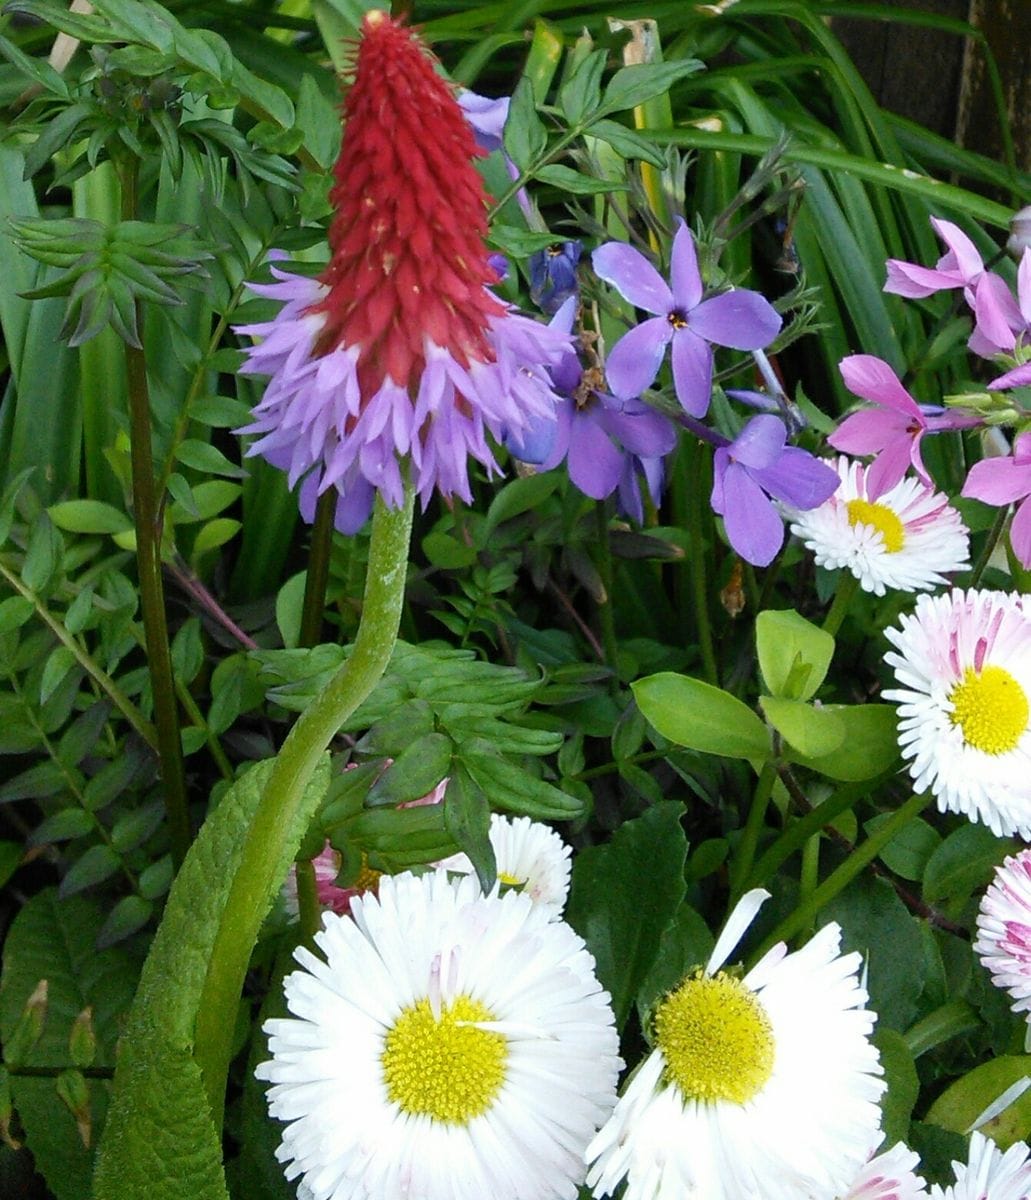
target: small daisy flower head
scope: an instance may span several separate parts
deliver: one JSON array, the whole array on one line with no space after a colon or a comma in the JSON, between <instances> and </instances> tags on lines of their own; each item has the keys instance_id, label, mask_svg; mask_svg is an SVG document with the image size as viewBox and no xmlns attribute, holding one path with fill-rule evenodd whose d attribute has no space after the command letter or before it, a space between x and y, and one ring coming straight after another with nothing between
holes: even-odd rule
<instances>
[{"instance_id":1,"label":"small daisy flower head","mask_svg":"<svg viewBox=\"0 0 1031 1200\"><path fill-rule=\"evenodd\" d=\"M932 790L940 810L960 813L989 827L998 836L1031 836L1031 620L1015 594L959 589L938 597L920 596L912 614L901 616L899 626L884 631L894 648L884 659L894 669L898 687L884 690L884 698L898 704L899 744L917 791Z\"/></svg>"},{"instance_id":2,"label":"small daisy flower head","mask_svg":"<svg viewBox=\"0 0 1031 1200\"><path fill-rule=\"evenodd\" d=\"M524 816L513 818L494 813L491 818L489 840L494 852L499 883L522 892L553 917L559 917L568 895L571 874L570 847L548 826ZM474 868L467 855L459 854L437 863L438 868L454 873L473 874Z\"/></svg>"},{"instance_id":3,"label":"small daisy flower head","mask_svg":"<svg viewBox=\"0 0 1031 1200\"><path fill-rule=\"evenodd\" d=\"M847 1192L880 1136L881 1066L870 1037L876 1016L864 1007L868 996L858 981L859 954L840 955L840 927L827 924L803 948L790 953L782 942L746 974L721 968L768 893L749 892L735 909L706 966L690 976L658 1003L653 1015L654 1049L628 1082L611 1118L588 1148L588 1185L597 1197L611 1195L625 1178L625 1200L657 1200L672 1196L703 1200L733 1200L760 1195L765 1200L834 1200Z\"/></svg>"},{"instance_id":4,"label":"small daisy flower head","mask_svg":"<svg viewBox=\"0 0 1031 1200\"><path fill-rule=\"evenodd\" d=\"M978 935L973 947L991 976L994 984L1008 992L1013 1001L1012 1009L1016 1012L1031 1013L1031 850L1024 850L997 867L994 880L982 897L977 920Z\"/></svg>"},{"instance_id":5,"label":"small daisy flower head","mask_svg":"<svg viewBox=\"0 0 1031 1200\"><path fill-rule=\"evenodd\" d=\"M926 1200L927 1193L924 1179L915 1172L919 1164L918 1155L900 1142L885 1152L874 1156L862 1167L848 1191L840 1200Z\"/></svg>"},{"instance_id":6,"label":"small daisy flower head","mask_svg":"<svg viewBox=\"0 0 1031 1200\"><path fill-rule=\"evenodd\" d=\"M518 893L482 895L476 880L434 873L383 878L377 898L367 894L352 901L350 920L328 913L316 941L324 959L301 947L295 954L302 967L285 980L286 1001L294 1017L265 1022L272 1059L258 1066L257 1077L269 1081L270 1115L287 1122L277 1156L309 1200L574 1200L583 1177L583 1149L613 1108L620 1062L610 1000L596 980L593 958L573 930Z\"/></svg>"},{"instance_id":7,"label":"small daisy flower head","mask_svg":"<svg viewBox=\"0 0 1031 1200\"><path fill-rule=\"evenodd\" d=\"M286 471L291 488L299 484L302 515L311 520L318 495L336 489L336 527L351 533L367 519L376 492L393 508L402 503L405 468L424 505L435 490L471 501L466 461L471 456L492 472L498 469L486 436L518 431L552 411L556 401L548 373L570 341L563 333L515 313L488 290L498 279L486 252L486 196L472 159L483 153L456 97L413 32L378 9L365 13L352 82L345 100L345 133L330 195L336 213L329 232L331 259L320 279L301 278L273 266L274 283L251 291L284 304L273 320L238 329L257 338L241 371L271 377L251 423L238 432L258 435L248 450Z\"/></svg>"},{"instance_id":8,"label":"small daisy flower head","mask_svg":"<svg viewBox=\"0 0 1031 1200\"><path fill-rule=\"evenodd\" d=\"M1027 1200L1031 1193L1031 1164L1028 1160L1029 1146L1023 1142L1016 1143L1003 1153L992 1140L976 1131L971 1134L968 1163L952 1162L956 1183L944 1188L932 1184L930 1191L931 1200Z\"/></svg>"},{"instance_id":9,"label":"small daisy flower head","mask_svg":"<svg viewBox=\"0 0 1031 1200\"><path fill-rule=\"evenodd\" d=\"M883 596L888 588L906 591L928 590L947 582L944 574L969 567L969 535L958 512L948 503L948 499L913 477L905 478L872 500L868 486L868 468L841 455L835 464L841 481L837 491L823 504L807 511L791 511L792 530L814 554L816 563L829 569L849 569L865 591Z\"/></svg>"}]
</instances>

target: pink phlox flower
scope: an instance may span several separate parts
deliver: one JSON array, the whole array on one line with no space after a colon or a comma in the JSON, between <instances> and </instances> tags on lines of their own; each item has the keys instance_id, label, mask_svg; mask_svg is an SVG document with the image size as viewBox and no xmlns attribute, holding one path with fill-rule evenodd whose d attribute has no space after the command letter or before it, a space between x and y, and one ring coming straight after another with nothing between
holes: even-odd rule
<instances>
[{"instance_id":1,"label":"pink phlox flower","mask_svg":"<svg viewBox=\"0 0 1031 1200\"><path fill-rule=\"evenodd\" d=\"M962 497L973 498L997 507L1020 501L1010 528L1010 541L1014 552L1025 569L1031 566L1031 490L1031 431L1016 436L1012 454L1008 456L985 458L971 468L961 493Z\"/></svg>"},{"instance_id":2,"label":"pink phlox flower","mask_svg":"<svg viewBox=\"0 0 1031 1200\"><path fill-rule=\"evenodd\" d=\"M1018 268L1017 285L1017 306L1019 317L1019 328L1012 329L1015 336L1011 344L1001 347L1010 352L1028 346L1031 333L1031 248L1025 248ZM1031 361L1017 366L988 384L989 390L998 390L1031 384Z\"/></svg>"},{"instance_id":3,"label":"pink phlox flower","mask_svg":"<svg viewBox=\"0 0 1031 1200\"><path fill-rule=\"evenodd\" d=\"M951 222L931 217L931 224L948 249L933 268L893 259L886 262L887 276L884 291L908 298L925 298L939 291L962 288L966 302L974 314L975 328L968 344L972 352L984 358L1013 348L1015 335L1028 325L1005 281L995 273L986 271L982 257L969 237L956 225Z\"/></svg>"},{"instance_id":4,"label":"pink phlox flower","mask_svg":"<svg viewBox=\"0 0 1031 1200\"><path fill-rule=\"evenodd\" d=\"M856 456L877 455L867 474L867 495L872 501L895 486L911 465L925 484L933 485L922 461L921 444L924 434L972 427L980 423L978 418L951 411L921 406L907 391L896 374L886 362L872 355L853 355L842 360L838 367L849 390L877 407L850 414L827 440L835 449Z\"/></svg>"}]
</instances>

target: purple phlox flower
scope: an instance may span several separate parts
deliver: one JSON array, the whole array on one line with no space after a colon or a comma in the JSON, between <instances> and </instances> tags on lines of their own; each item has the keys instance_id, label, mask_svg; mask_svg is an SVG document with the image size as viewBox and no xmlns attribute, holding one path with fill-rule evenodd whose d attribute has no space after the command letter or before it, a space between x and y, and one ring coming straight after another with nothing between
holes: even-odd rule
<instances>
[{"instance_id":1,"label":"purple phlox flower","mask_svg":"<svg viewBox=\"0 0 1031 1200\"><path fill-rule=\"evenodd\" d=\"M979 423L979 418L952 411L922 406L906 391L897 375L886 362L872 355L853 355L842 360L838 367L849 390L877 407L850 414L827 440L834 448L851 455L877 455L867 474L867 493L872 501L895 486L911 465L929 487L931 481L922 461L921 442L925 434L973 427Z\"/></svg>"},{"instance_id":2,"label":"purple phlox flower","mask_svg":"<svg viewBox=\"0 0 1031 1200\"><path fill-rule=\"evenodd\" d=\"M1012 348L1015 334L1027 325L1005 281L995 273L986 270L980 254L971 239L956 225L951 222L931 217L931 224L948 249L933 269L899 260L888 260L885 291L909 298L925 298L941 290L962 288L966 302L974 314L975 327L968 344L973 353L985 358Z\"/></svg>"},{"instance_id":3,"label":"purple phlox flower","mask_svg":"<svg viewBox=\"0 0 1031 1200\"><path fill-rule=\"evenodd\" d=\"M503 144L503 131L508 115L510 104L510 97L490 98L471 91L463 91L458 97L458 103L472 129L477 145L488 153L501 149Z\"/></svg>"},{"instance_id":4,"label":"purple phlox flower","mask_svg":"<svg viewBox=\"0 0 1031 1200\"><path fill-rule=\"evenodd\" d=\"M643 511L636 485L636 472L642 469L654 498L662 485L661 459L676 446L676 429L668 419L636 398L620 400L600 390L602 375L597 368L584 369L576 352L567 348L551 371L552 384L559 400L553 414L533 422L524 433L506 432L505 443L516 458L539 465L542 470L554 469L565 459L572 483L592 499L603 500L618 488L626 510L640 521ZM551 327L564 332L571 328L577 302L573 296L565 302L551 322Z\"/></svg>"},{"instance_id":5,"label":"purple phlox flower","mask_svg":"<svg viewBox=\"0 0 1031 1200\"><path fill-rule=\"evenodd\" d=\"M1012 455L986 458L976 464L971 468L961 493L962 497L973 498L997 507L1020 501L1010 528L1010 541L1014 553L1025 568L1031 567L1031 460L1031 432L1024 432L1015 437Z\"/></svg>"},{"instance_id":6,"label":"purple phlox flower","mask_svg":"<svg viewBox=\"0 0 1031 1200\"><path fill-rule=\"evenodd\" d=\"M670 344L676 397L689 415L703 417L710 403L714 344L741 350L753 350L769 345L781 327L781 319L769 302L756 291L733 289L705 300L693 237L685 222L680 218L672 246L670 284L665 281L641 252L622 242L607 242L592 253L593 270L633 305L655 315L630 330L614 344L607 357L606 374L613 393L623 399L638 397L654 380Z\"/></svg>"},{"instance_id":7,"label":"purple phlox flower","mask_svg":"<svg viewBox=\"0 0 1031 1200\"><path fill-rule=\"evenodd\" d=\"M839 484L837 472L804 450L787 445L787 430L780 418L771 414L761 414L750 419L734 441L716 449L714 457L714 478L711 499L712 509L722 517L730 544L741 557L756 566L768 566L785 541L783 520L773 503L774 498L802 511L817 507L835 492Z\"/></svg>"},{"instance_id":8,"label":"purple phlox flower","mask_svg":"<svg viewBox=\"0 0 1031 1200\"><path fill-rule=\"evenodd\" d=\"M531 298L542 310L550 315L556 313L569 298L578 295L577 267L582 253L582 244L578 241L567 241L534 253L528 260Z\"/></svg>"}]
</instances>

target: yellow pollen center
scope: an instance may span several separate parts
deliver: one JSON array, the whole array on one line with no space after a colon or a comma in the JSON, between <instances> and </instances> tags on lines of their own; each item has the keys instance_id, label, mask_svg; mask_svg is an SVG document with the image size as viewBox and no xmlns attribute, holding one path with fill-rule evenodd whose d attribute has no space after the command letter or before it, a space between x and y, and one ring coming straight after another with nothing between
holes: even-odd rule
<instances>
[{"instance_id":1,"label":"yellow pollen center","mask_svg":"<svg viewBox=\"0 0 1031 1200\"><path fill-rule=\"evenodd\" d=\"M503 872L498 872L497 877L498 882L506 886L521 889L525 886L527 879L521 879L513 875Z\"/></svg>"},{"instance_id":2,"label":"yellow pollen center","mask_svg":"<svg viewBox=\"0 0 1031 1200\"><path fill-rule=\"evenodd\" d=\"M886 506L858 498L848 501L847 506L848 517L851 526L862 525L870 526L882 534L885 550L889 553L896 553L902 549L905 541L905 535L903 523L895 513Z\"/></svg>"},{"instance_id":3,"label":"yellow pollen center","mask_svg":"<svg viewBox=\"0 0 1031 1200\"><path fill-rule=\"evenodd\" d=\"M381 872L369 866L365 855L363 852L359 873L351 886L358 892L376 891L380 880L382 876Z\"/></svg>"},{"instance_id":4,"label":"yellow pollen center","mask_svg":"<svg viewBox=\"0 0 1031 1200\"><path fill-rule=\"evenodd\" d=\"M960 727L965 742L984 753L995 755L1013 751L1029 723L1029 702L1024 690L1013 676L1001 666L988 665L979 673L967 667L963 680L954 687L949 697L953 710L950 716L952 723Z\"/></svg>"},{"instance_id":5,"label":"yellow pollen center","mask_svg":"<svg viewBox=\"0 0 1031 1200\"><path fill-rule=\"evenodd\" d=\"M389 1098L409 1115L425 1115L443 1123L465 1125L489 1109L504 1082L508 1055L507 1044L502 1034L478 1028L474 1023L494 1020L490 1010L480 1002L462 994L453 1003L442 1008L439 1020L434 1016L427 998L404 1010L386 1035L381 1064Z\"/></svg>"},{"instance_id":6,"label":"yellow pollen center","mask_svg":"<svg viewBox=\"0 0 1031 1200\"><path fill-rule=\"evenodd\" d=\"M770 1020L756 996L738 979L722 972L710 977L699 971L663 999L655 1012L655 1037L666 1063L666 1080L676 1085L685 1098L709 1102L724 1100L742 1105L756 1095L768 1081L774 1064L774 1041Z\"/></svg>"},{"instance_id":7,"label":"yellow pollen center","mask_svg":"<svg viewBox=\"0 0 1031 1200\"><path fill-rule=\"evenodd\" d=\"M667 319L669 324L675 329L679 330L688 327L688 322L685 314L678 310L673 310L668 315Z\"/></svg>"}]
</instances>

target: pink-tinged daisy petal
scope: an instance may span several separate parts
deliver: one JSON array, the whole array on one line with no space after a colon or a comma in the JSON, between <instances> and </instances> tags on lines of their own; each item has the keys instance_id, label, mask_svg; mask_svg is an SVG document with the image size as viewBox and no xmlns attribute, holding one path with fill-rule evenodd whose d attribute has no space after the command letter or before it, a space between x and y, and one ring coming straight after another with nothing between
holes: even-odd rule
<instances>
[{"instance_id":1,"label":"pink-tinged daisy petal","mask_svg":"<svg viewBox=\"0 0 1031 1200\"><path fill-rule=\"evenodd\" d=\"M664 317L656 317L644 321L624 335L611 349L606 360L606 375L612 392L618 397L624 399L635 398L654 381L665 353L666 346L673 336L673 328Z\"/></svg>"},{"instance_id":2,"label":"pink-tinged daisy petal","mask_svg":"<svg viewBox=\"0 0 1031 1200\"><path fill-rule=\"evenodd\" d=\"M763 414L750 419L730 446L729 451L733 459L750 468L761 469L769 467L774 464L784 450L787 436L785 425L780 418L772 414Z\"/></svg>"},{"instance_id":3,"label":"pink-tinged daisy petal","mask_svg":"<svg viewBox=\"0 0 1031 1200\"><path fill-rule=\"evenodd\" d=\"M896 486L903 478L912 461L910 444L905 441L899 441L885 448L870 466L867 473L867 492L869 500L875 500L883 494Z\"/></svg>"},{"instance_id":4,"label":"pink-tinged daisy petal","mask_svg":"<svg viewBox=\"0 0 1031 1200\"><path fill-rule=\"evenodd\" d=\"M913 416L922 425L923 417L915 400L909 395L896 374L888 364L876 356L861 354L847 357L840 362L839 369L846 385L852 392L863 399Z\"/></svg>"},{"instance_id":5,"label":"pink-tinged daisy petal","mask_svg":"<svg viewBox=\"0 0 1031 1200\"><path fill-rule=\"evenodd\" d=\"M568 466L571 481L586 495L598 501L612 494L618 484L622 473L623 455L613 444L604 431L592 420L586 417L574 419L568 453Z\"/></svg>"},{"instance_id":6,"label":"pink-tinged daisy petal","mask_svg":"<svg viewBox=\"0 0 1031 1200\"><path fill-rule=\"evenodd\" d=\"M713 343L739 350L755 350L766 346L777 336L783 320L769 302L757 292L744 289L735 289L702 302L690 312L689 325L693 332Z\"/></svg>"},{"instance_id":7,"label":"pink-tinged daisy petal","mask_svg":"<svg viewBox=\"0 0 1031 1200\"><path fill-rule=\"evenodd\" d=\"M592 264L596 274L604 281L617 289L623 297L639 308L655 314L667 314L674 306L673 295L669 287L649 261L637 250L623 242L613 241L599 247L592 253Z\"/></svg>"},{"instance_id":8,"label":"pink-tinged daisy petal","mask_svg":"<svg viewBox=\"0 0 1031 1200\"><path fill-rule=\"evenodd\" d=\"M827 440L835 449L853 455L863 456L877 453L893 440L907 435L905 417L893 411L878 407L857 412L846 417Z\"/></svg>"},{"instance_id":9,"label":"pink-tinged daisy petal","mask_svg":"<svg viewBox=\"0 0 1031 1200\"><path fill-rule=\"evenodd\" d=\"M711 396L713 352L710 344L686 328L675 331L672 340L672 365L676 395L686 412L695 417L702 417L707 412Z\"/></svg>"},{"instance_id":10,"label":"pink-tinged daisy petal","mask_svg":"<svg viewBox=\"0 0 1031 1200\"><path fill-rule=\"evenodd\" d=\"M1022 565L1026 570L1031 564L1031 502L1026 498L1018 507L1012 521L1010 529L1010 542L1014 553Z\"/></svg>"},{"instance_id":11,"label":"pink-tinged daisy petal","mask_svg":"<svg viewBox=\"0 0 1031 1200\"><path fill-rule=\"evenodd\" d=\"M985 272L975 284L973 308L976 320L978 333L997 351L1011 351L1015 344L1015 333L1022 329L1024 322L1019 309L1005 281L995 273Z\"/></svg>"},{"instance_id":12,"label":"pink-tinged daisy petal","mask_svg":"<svg viewBox=\"0 0 1031 1200\"><path fill-rule=\"evenodd\" d=\"M983 261L973 242L958 226L951 222L942 219L931 217L931 223L936 232L949 248L950 253L939 260L938 267L943 270L957 270L963 277L964 281L973 281L984 269Z\"/></svg>"},{"instance_id":13,"label":"pink-tinged daisy petal","mask_svg":"<svg viewBox=\"0 0 1031 1200\"><path fill-rule=\"evenodd\" d=\"M887 260L886 265L887 277L883 288L885 292L911 299L922 299L942 290L952 289L963 285L964 281L957 272L947 272L898 260Z\"/></svg>"},{"instance_id":14,"label":"pink-tinged daisy petal","mask_svg":"<svg viewBox=\"0 0 1031 1200\"><path fill-rule=\"evenodd\" d=\"M1015 387L1031 385L1031 363L1027 363L1016 368L999 377L987 385L989 390L997 390Z\"/></svg>"},{"instance_id":15,"label":"pink-tinged daisy petal","mask_svg":"<svg viewBox=\"0 0 1031 1200\"><path fill-rule=\"evenodd\" d=\"M1031 465L1017 464L1011 456L984 459L975 464L969 472L961 493L963 497L976 499L995 506L1006 505L1031 494Z\"/></svg>"},{"instance_id":16,"label":"pink-tinged daisy petal","mask_svg":"<svg viewBox=\"0 0 1031 1200\"><path fill-rule=\"evenodd\" d=\"M679 219L677 232L674 238L671 255L671 279L673 302L675 307L686 312L692 310L699 302L703 293L703 285L697 262L697 254L692 234L683 220Z\"/></svg>"}]
</instances>

